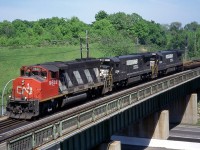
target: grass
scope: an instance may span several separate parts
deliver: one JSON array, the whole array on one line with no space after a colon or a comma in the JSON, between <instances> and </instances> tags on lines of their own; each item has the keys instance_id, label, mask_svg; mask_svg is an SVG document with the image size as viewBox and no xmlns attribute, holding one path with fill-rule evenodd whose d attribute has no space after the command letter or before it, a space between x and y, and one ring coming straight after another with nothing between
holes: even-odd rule
<instances>
[{"instance_id":1,"label":"grass","mask_svg":"<svg viewBox=\"0 0 200 150\"><path fill-rule=\"evenodd\" d=\"M54 46L56 47L50 47L32 48L14 49L4 48L0 48L0 76L1 74L0 81L0 95L1 97L3 88L8 81L19 76L21 66L26 65L38 64L39 63L57 61L63 61L72 60L76 58L80 58L80 50L79 46L65 46L59 47ZM90 45L90 56L98 58L103 56L103 54L100 50L96 50L98 46L94 44L95 45ZM82 56L86 57L86 51L84 51ZM8 87L12 87L10 83ZM1 101L0 99L0 103L1 105Z\"/></svg>"}]
</instances>

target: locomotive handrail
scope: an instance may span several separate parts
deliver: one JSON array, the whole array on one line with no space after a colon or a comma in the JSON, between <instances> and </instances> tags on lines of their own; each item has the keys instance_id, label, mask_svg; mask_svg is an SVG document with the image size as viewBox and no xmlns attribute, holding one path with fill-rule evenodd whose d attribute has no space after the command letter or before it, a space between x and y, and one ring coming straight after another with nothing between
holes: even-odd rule
<instances>
[{"instance_id":1,"label":"locomotive handrail","mask_svg":"<svg viewBox=\"0 0 200 150\"><path fill-rule=\"evenodd\" d=\"M5 90L7 86L10 82L14 80L15 79L10 79L12 80L9 80L6 84L3 89L2 96L2 104L1 102L2 107L1 116L5 115L4 114L4 106L3 108L4 104L4 100L3 99Z\"/></svg>"},{"instance_id":2,"label":"locomotive handrail","mask_svg":"<svg viewBox=\"0 0 200 150\"><path fill-rule=\"evenodd\" d=\"M26 141L30 141L31 148L35 148L42 145L55 139L62 138L62 135L66 135L66 138L73 136L73 135L82 131L105 120L138 104L143 102L152 97L159 94L176 87L187 82L195 79L200 77L200 67L195 69L186 71L169 76L159 79L128 89L113 94L109 96L104 97L88 103L54 115L43 119L18 128L7 132L0 135L0 142L7 141L7 144L10 150L11 149L21 142ZM43 141L37 141L40 139Z\"/></svg>"}]
</instances>

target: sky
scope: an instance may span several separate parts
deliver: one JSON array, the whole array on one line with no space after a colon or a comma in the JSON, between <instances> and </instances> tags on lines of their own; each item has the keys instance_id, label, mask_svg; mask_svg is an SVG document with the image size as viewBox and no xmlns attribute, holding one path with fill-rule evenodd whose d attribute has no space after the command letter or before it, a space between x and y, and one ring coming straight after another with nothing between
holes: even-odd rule
<instances>
[{"instance_id":1,"label":"sky","mask_svg":"<svg viewBox=\"0 0 200 150\"><path fill-rule=\"evenodd\" d=\"M150 21L152 20L157 23L164 24L169 24L173 22L180 22L184 25L190 23L194 21L200 23L200 0L0 0L0 21L6 20L11 21L18 19L31 21L35 21L44 18L49 18L53 17L66 18L70 19L71 17L76 16L82 21L89 24L95 21L95 16L100 10L104 10L109 14L120 12L124 12L127 14L137 13L143 18Z\"/></svg>"}]
</instances>

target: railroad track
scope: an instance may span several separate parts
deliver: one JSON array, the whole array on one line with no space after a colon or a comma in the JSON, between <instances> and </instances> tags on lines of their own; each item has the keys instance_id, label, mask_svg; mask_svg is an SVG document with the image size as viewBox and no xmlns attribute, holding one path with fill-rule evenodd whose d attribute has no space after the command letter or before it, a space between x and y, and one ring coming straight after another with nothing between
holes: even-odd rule
<instances>
[{"instance_id":1,"label":"railroad track","mask_svg":"<svg viewBox=\"0 0 200 150\"><path fill-rule=\"evenodd\" d=\"M23 125L27 123L29 121L24 120L20 120L8 118L9 119L7 119L0 121L0 133L2 133L6 131L7 130L13 129L20 126L21 125Z\"/></svg>"}]
</instances>

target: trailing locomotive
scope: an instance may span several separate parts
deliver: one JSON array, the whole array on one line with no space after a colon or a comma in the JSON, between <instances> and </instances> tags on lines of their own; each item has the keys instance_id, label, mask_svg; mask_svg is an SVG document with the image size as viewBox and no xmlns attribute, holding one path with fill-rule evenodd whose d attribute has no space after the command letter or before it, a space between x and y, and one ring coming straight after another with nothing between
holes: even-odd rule
<instances>
[{"instance_id":1,"label":"trailing locomotive","mask_svg":"<svg viewBox=\"0 0 200 150\"><path fill-rule=\"evenodd\" d=\"M108 58L103 58L99 59L91 58L80 59L64 62L59 61L55 62L51 62L29 66L24 66L20 69L21 75L13 81L13 91L7 106L7 114L12 118L31 119L31 118L47 112L53 111L62 107L70 103L73 103L80 99L88 97L90 98L95 96L104 94L111 91L115 88L121 86L125 86L132 83L147 79L152 79L158 76L172 72L182 70L182 52L175 50L161 51L154 53L142 53L119 56Z\"/></svg>"},{"instance_id":2,"label":"trailing locomotive","mask_svg":"<svg viewBox=\"0 0 200 150\"><path fill-rule=\"evenodd\" d=\"M102 73L103 77L108 77L110 72L111 76L112 74L113 82L113 86L125 86L128 84L134 83L143 80L148 79L152 79L162 75L177 71L181 71L183 66L182 59L182 51L174 50L169 50L167 51L161 51L154 53L143 53L120 56L110 58L106 58L100 59L102 63L100 70Z\"/></svg>"},{"instance_id":3,"label":"trailing locomotive","mask_svg":"<svg viewBox=\"0 0 200 150\"><path fill-rule=\"evenodd\" d=\"M146 78L155 78L153 77L157 76L157 72L155 71L157 67L157 57L156 53L142 53L140 54L136 54L121 56L114 57L110 58L106 58L100 59L102 63L101 67L100 65L100 70L102 73L104 77L108 77L109 73L108 75L109 71L112 75L113 81L114 86L125 86L128 84L129 84L142 80Z\"/></svg>"},{"instance_id":4,"label":"trailing locomotive","mask_svg":"<svg viewBox=\"0 0 200 150\"><path fill-rule=\"evenodd\" d=\"M160 51L156 53L159 55L159 64L158 66L159 74L167 74L171 72L178 71L182 71L183 67L182 57L183 51L173 50L168 51L164 50L165 51Z\"/></svg>"}]
</instances>

